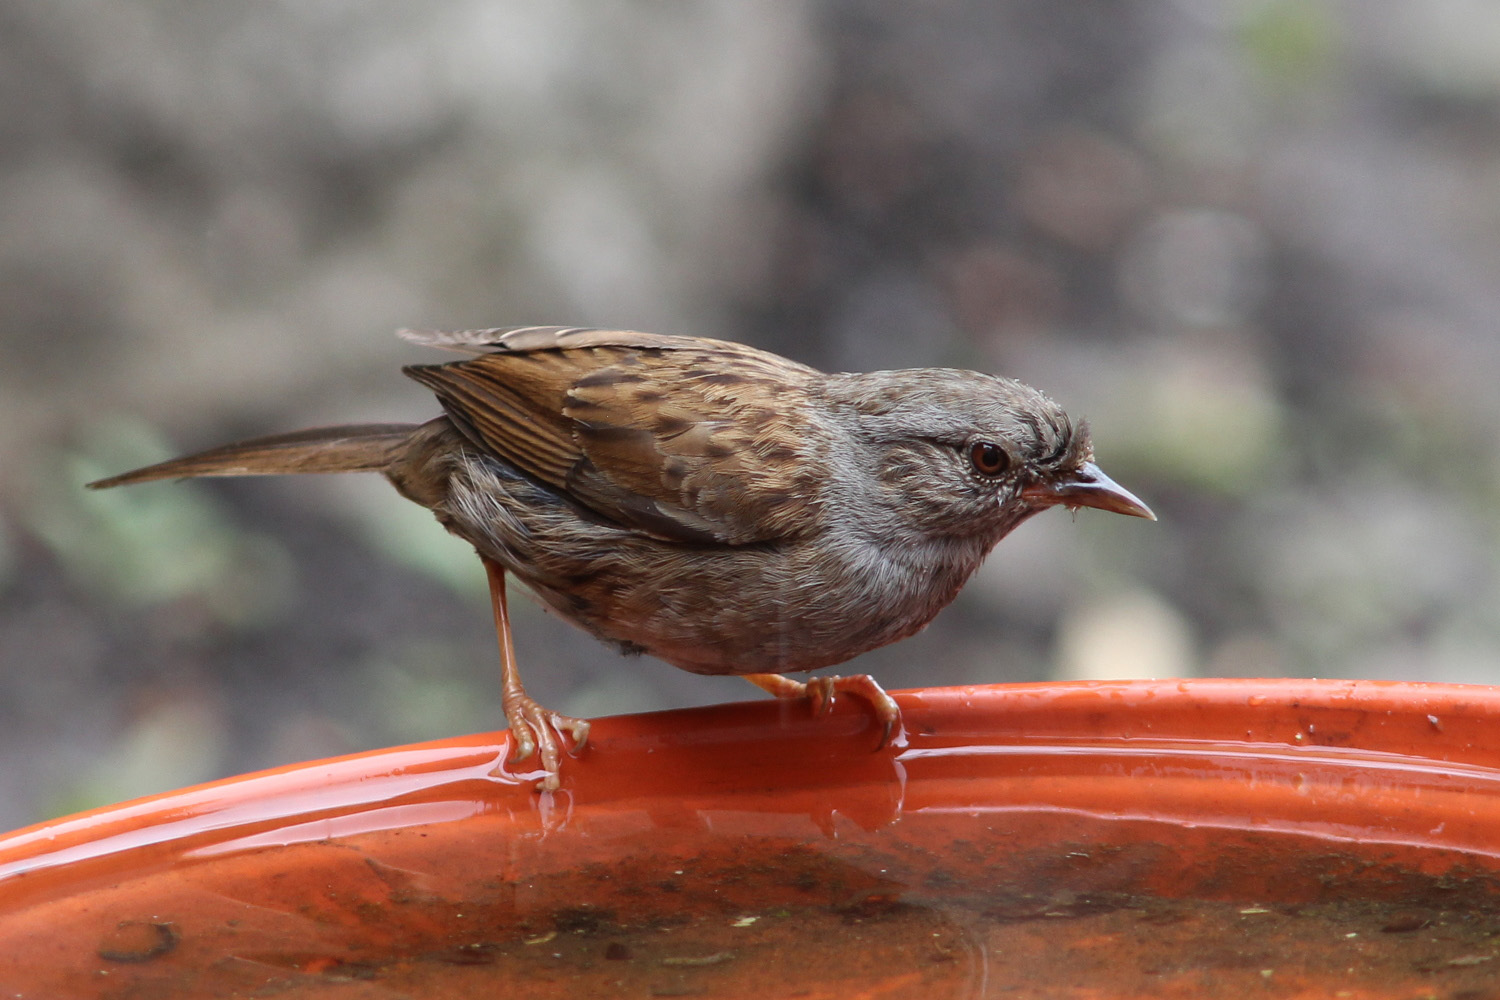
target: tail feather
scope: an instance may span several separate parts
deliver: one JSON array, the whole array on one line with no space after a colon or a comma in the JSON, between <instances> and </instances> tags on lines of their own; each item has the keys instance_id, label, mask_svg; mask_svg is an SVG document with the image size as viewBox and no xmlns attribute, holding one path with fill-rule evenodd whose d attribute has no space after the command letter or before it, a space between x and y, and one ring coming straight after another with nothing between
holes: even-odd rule
<instances>
[{"instance_id":1,"label":"tail feather","mask_svg":"<svg viewBox=\"0 0 1500 1000\"><path fill-rule=\"evenodd\" d=\"M165 479L211 476L239 476L362 471L384 471L399 456L420 424L364 424L311 429L254 439L213 448L89 483L89 488L98 489Z\"/></svg>"}]
</instances>

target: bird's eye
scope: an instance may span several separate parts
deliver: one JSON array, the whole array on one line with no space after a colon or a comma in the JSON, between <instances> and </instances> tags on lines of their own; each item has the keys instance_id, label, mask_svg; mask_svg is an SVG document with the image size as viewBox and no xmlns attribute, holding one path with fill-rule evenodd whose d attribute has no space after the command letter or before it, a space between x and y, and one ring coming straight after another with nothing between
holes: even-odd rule
<instances>
[{"instance_id":1,"label":"bird's eye","mask_svg":"<svg viewBox=\"0 0 1500 1000\"><path fill-rule=\"evenodd\" d=\"M1000 446L992 442L980 441L972 444L969 449L969 458L972 465L979 474L988 477L998 476L1008 469L1010 462L1008 453Z\"/></svg>"}]
</instances>

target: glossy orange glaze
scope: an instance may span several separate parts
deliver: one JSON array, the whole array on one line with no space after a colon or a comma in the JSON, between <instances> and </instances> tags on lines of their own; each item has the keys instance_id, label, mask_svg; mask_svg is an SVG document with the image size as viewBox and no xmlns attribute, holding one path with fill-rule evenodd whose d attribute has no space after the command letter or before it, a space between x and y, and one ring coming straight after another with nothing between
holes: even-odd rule
<instances>
[{"instance_id":1,"label":"glossy orange glaze","mask_svg":"<svg viewBox=\"0 0 1500 1000\"><path fill-rule=\"evenodd\" d=\"M906 730L885 750L858 702L813 721L802 704L765 702L598 720L587 752L564 766L562 790L539 795L527 770L490 777L507 735L487 734L278 769L58 820L0 838L0 997L192 997L239 992L313 997L337 983L340 997L507 995L919 996L1302 996L1403 997L1500 983L1486 920L1500 908L1500 689L1376 682L1198 680L1001 686L900 692Z\"/></svg>"}]
</instances>

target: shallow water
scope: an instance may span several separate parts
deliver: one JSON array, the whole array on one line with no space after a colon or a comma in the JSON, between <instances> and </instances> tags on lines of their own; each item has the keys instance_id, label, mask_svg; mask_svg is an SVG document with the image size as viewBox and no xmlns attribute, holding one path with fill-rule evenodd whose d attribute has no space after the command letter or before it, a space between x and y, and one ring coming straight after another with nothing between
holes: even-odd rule
<instances>
[{"instance_id":1,"label":"shallow water","mask_svg":"<svg viewBox=\"0 0 1500 1000\"><path fill-rule=\"evenodd\" d=\"M836 907L781 907L716 917L694 916L629 926L588 908L558 914L553 930L517 939L477 941L380 964L337 966L305 981L307 994L316 995L332 981L365 982L403 994L464 997L504 990L507 996L912 997L1097 997L1398 996L1486 997L1496 995L1499 915L1420 903L1358 902L1266 906L1112 893L1075 895L1063 889L1049 898L1002 899L992 908L914 903L881 894Z\"/></svg>"},{"instance_id":2,"label":"shallow water","mask_svg":"<svg viewBox=\"0 0 1500 1000\"><path fill-rule=\"evenodd\" d=\"M1180 851L1184 832L1068 818L1066 836L1056 817L1010 813L1004 826L983 815L942 818L950 857L939 857L926 835L849 836L817 843L779 837L669 838L654 855L637 836L618 838L604 857L533 880L473 871L468 879L378 861L399 854L389 843L347 843L347 864L299 871L303 848L274 849L222 860L184 876L172 892L149 902L126 886L100 888L86 908L125 919L104 922L93 955L98 997L259 995L383 997L414 996L1003 997L1489 996L1500 978L1500 897L1492 873L1453 866L1439 876L1277 835L1240 837L1210 864ZM1141 890L1142 884L1188 880L1224 898L1180 898ZM1243 882L1279 872L1274 898L1238 896ZM1128 835L1117 842L1095 836L1111 830Z\"/></svg>"}]
</instances>

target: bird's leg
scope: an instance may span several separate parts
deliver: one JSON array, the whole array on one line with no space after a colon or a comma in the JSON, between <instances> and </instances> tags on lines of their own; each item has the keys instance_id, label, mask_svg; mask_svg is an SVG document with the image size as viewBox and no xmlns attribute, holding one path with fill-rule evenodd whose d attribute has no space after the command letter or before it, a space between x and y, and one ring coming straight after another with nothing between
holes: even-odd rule
<instances>
[{"instance_id":1,"label":"bird's leg","mask_svg":"<svg viewBox=\"0 0 1500 1000\"><path fill-rule=\"evenodd\" d=\"M812 677L806 682L795 681L781 674L762 673L743 675L745 679L775 696L784 699L808 698L814 716L826 716L839 692L857 696L872 704L877 721L882 725L882 736L879 747L887 746L901 719L900 708L892 697L870 675L828 676Z\"/></svg>"},{"instance_id":2,"label":"bird's leg","mask_svg":"<svg viewBox=\"0 0 1500 1000\"><path fill-rule=\"evenodd\" d=\"M513 760L522 761L540 749L541 764L546 774L539 787L555 791L559 785L560 749L557 735L564 730L571 736L575 751L585 745L589 731L589 722L552 712L527 695L522 684L513 645L506 593L504 567L487 557L481 556L488 578L500 651L503 710L508 721L514 747ZM492 773L499 774L499 764Z\"/></svg>"}]
</instances>

